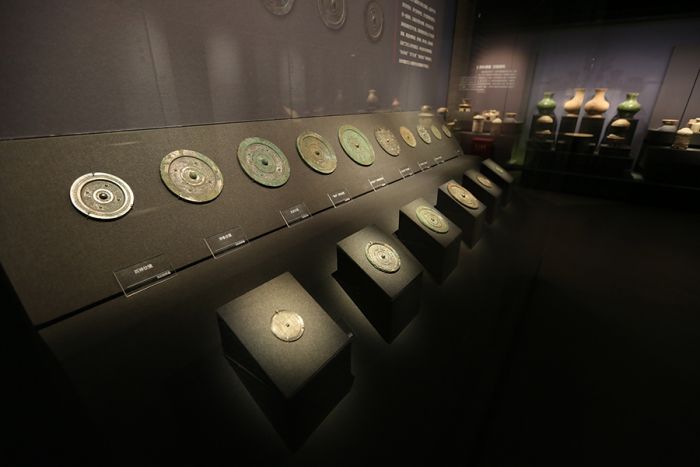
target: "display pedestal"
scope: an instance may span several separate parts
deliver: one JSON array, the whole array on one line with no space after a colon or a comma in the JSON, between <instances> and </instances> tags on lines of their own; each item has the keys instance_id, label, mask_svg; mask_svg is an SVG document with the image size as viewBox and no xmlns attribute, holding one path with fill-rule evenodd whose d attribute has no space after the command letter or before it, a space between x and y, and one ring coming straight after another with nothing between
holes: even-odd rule
<instances>
[{"instance_id":1,"label":"display pedestal","mask_svg":"<svg viewBox=\"0 0 700 467\"><path fill-rule=\"evenodd\" d=\"M555 153L553 150L553 141L548 139L529 139L526 144L526 149L524 165L529 168L540 168L544 169L553 168L555 165Z\"/></svg>"},{"instance_id":2,"label":"display pedestal","mask_svg":"<svg viewBox=\"0 0 700 467\"><path fill-rule=\"evenodd\" d=\"M586 133L566 133L561 134L556 144L556 152L563 152L573 154L594 154L596 146L594 134Z\"/></svg>"},{"instance_id":3,"label":"display pedestal","mask_svg":"<svg viewBox=\"0 0 700 467\"><path fill-rule=\"evenodd\" d=\"M622 146L627 146L631 145L638 123L638 119L624 119L631 123L629 127L622 129L617 129L611 124L622 117L614 116L606 127L601 143L602 144L618 144ZM621 136L625 138L614 143L610 142L607 138L609 134L617 134Z\"/></svg>"},{"instance_id":4,"label":"display pedestal","mask_svg":"<svg viewBox=\"0 0 700 467\"><path fill-rule=\"evenodd\" d=\"M502 122L501 135L508 136L517 136L521 134L523 123L521 122Z\"/></svg>"},{"instance_id":5,"label":"display pedestal","mask_svg":"<svg viewBox=\"0 0 700 467\"><path fill-rule=\"evenodd\" d=\"M436 281L440 283L447 277L458 264L460 244L462 233L461 229L444 214L440 213L448 225L449 230L444 233L437 232L424 225L417 216L416 209L422 206L433 207L421 197L401 208L399 212L399 228L396 234L401 241L421 263Z\"/></svg>"},{"instance_id":6,"label":"display pedestal","mask_svg":"<svg viewBox=\"0 0 700 467\"><path fill-rule=\"evenodd\" d=\"M336 250L337 254L337 270L333 275L369 321L387 342L393 341L408 324L419 311L422 285L422 267L401 242L373 226L369 226L338 242ZM366 255L366 247L371 242L382 242L389 245L400 255L400 267L396 272L390 273L381 271L371 264Z\"/></svg>"},{"instance_id":7,"label":"display pedestal","mask_svg":"<svg viewBox=\"0 0 700 467\"><path fill-rule=\"evenodd\" d=\"M644 141L645 145L654 146L662 146L669 147L673 144L676 134L675 132L670 132L654 130L648 130Z\"/></svg>"},{"instance_id":8,"label":"display pedestal","mask_svg":"<svg viewBox=\"0 0 700 467\"><path fill-rule=\"evenodd\" d=\"M490 159L488 159L481 162L480 171L490 180L500 187L502 191L501 202L502 207L510 203L511 198L513 178L510 174L497 163Z\"/></svg>"},{"instance_id":9,"label":"display pedestal","mask_svg":"<svg viewBox=\"0 0 700 467\"><path fill-rule=\"evenodd\" d=\"M513 150L517 139L517 134L506 134L503 130L500 135L484 135L484 133L458 132L455 133L462 149L465 154L477 155L483 158L491 158L500 163L506 163L511 159ZM492 148L484 147L479 147L485 138L492 140ZM522 126L521 122L510 124L502 123L502 130L508 125L511 126L515 125ZM492 157L487 155L492 153ZM487 141L486 146L490 145Z\"/></svg>"},{"instance_id":10,"label":"display pedestal","mask_svg":"<svg viewBox=\"0 0 700 467\"><path fill-rule=\"evenodd\" d=\"M471 248L478 242L481 236L486 215L486 206L477 199L478 207L473 209L466 206L455 199L449 192L447 187L449 183L457 183L452 179L438 188L436 208L461 228L462 232L462 240Z\"/></svg>"},{"instance_id":11,"label":"display pedestal","mask_svg":"<svg viewBox=\"0 0 700 467\"><path fill-rule=\"evenodd\" d=\"M499 214L500 199L502 195L502 190L491 180L491 186L487 186L478 179L480 177L486 177L475 169L469 169L463 174L462 185L474 194L487 207L486 218L487 223L493 223Z\"/></svg>"},{"instance_id":12,"label":"display pedestal","mask_svg":"<svg viewBox=\"0 0 700 467\"><path fill-rule=\"evenodd\" d=\"M537 114L532 117L529 136L531 138L543 139L543 135L539 132L548 130L550 132L547 137L550 139L554 139L556 135L557 131L557 120L554 114L549 115L553 121L552 123L542 123L537 120L543 115L537 115Z\"/></svg>"},{"instance_id":13,"label":"display pedestal","mask_svg":"<svg viewBox=\"0 0 700 467\"><path fill-rule=\"evenodd\" d=\"M494 152L494 137L490 136L473 136L471 143L471 148L470 155L474 155L483 158L488 158L493 156Z\"/></svg>"},{"instance_id":14,"label":"display pedestal","mask_svg":"<svg viewBox=\"0 0 700 467\"><path fill-rule=\"evenodd\" d=\"M614 157L630 157L631 148L629 145L619 144L610 144L603 143L599 146L599 150L598 154L601 156Z\"/></svg>"},{"instance_id":15,"label":"display pedestal","mask_svg":"<svg viewBox=\"0 0 700 467\"><path fill-rule=\"evenodd\" d=\"M605 122L605 118L601 116L602 117L593 117L585 116L581 118L581 123L579 128L578 133L587 133L593 135L593 141L596 145L600 139L603 129Z\"/></svg>"},{"instance_id":16,"label":"display pedestal","mask_svg":"<svg viewBox=\"0 0 700 467\"><path fill-rule=\"evenodd\" d=\"M648 146L640 157L639 167L644 176L645 180L650 181L675 185L682 185L696 188L700 187L700 149L696 149L690 148L685 150L665 147Z\"/></svg>"},{"instance_id":17,"label":"display pedestal","mask_svg":"<svg viewBox=\"0 0 700 467\"><path fill-rule=\"evenodd\" d=\"M572 116L566 115L561 118L561 122L559 126L558 132L559 134L568 133L572 133L576 132L576 129L578 121L579 116Z\"/></svg>"},{"instance_id":18,"label":"display pedestal","mask_svg":"<svg viewBox=\"0 0 700 467\"><path fill-rule=\"evenodd\" d=\"M302 443L349 390L353 380L351 372L351 334L344 332L294 278L288 271L224 305L217 310L218 319L224 353L251 394L266 414L275 428L289 445L294 446ZM278 310L286 310L296 313L303 321L303 332L297 340L287 342L276 336L272 329L273 317Z\"/></svg>"}]
</instances>

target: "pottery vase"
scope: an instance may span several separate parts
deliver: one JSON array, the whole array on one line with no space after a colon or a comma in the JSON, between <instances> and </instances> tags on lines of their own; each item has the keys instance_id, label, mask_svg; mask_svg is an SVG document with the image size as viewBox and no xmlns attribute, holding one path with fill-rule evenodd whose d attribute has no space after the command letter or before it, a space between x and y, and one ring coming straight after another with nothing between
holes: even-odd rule
<instances>
[{"instance_id":1,"label":"pottery vase","mask_svg":"<svg viewBox=\"0 0 700 467\"><path fill-rule=\"evenodd\" d=\"M628 97L624 101L619 104L617 108L618 114L621 117L630 119L634 117L635 114L641 110L641 106L637 99L640 93L634 92L629 92L625 95Z\"/></svg>"},{"instance_id":2,"label":"pottery vase","mask_svg":"<svg viewBox=\"0 0 700 467\"><path fill-rule=\"evenodd\" d=\"M544 92L544 97L537 103L537 107L540 115L552 114L556 106L556 102L553 98L554 92Z\"/></svg>"},{"instance_id":3,"label":"pottery vase","mask_svg":"<svg viewBox=\"0 0 700 467\"><path fill-rule=\"evenodd\" d=\"M694 119L690 119L688 123L688 127L692 130L693 133L700 133L700 118L696 118Z\"/></svg>"},{"instance_id":4,"label":"pottery vase","mask_svg":"<svg viewBox=\"0 0 700 467\"><path fill-rule=\"evenodd\" d=\"M448 120L448 113L449 111L447 107L439 107L436 112L441 118L443 122L447 122Z\"/></svg>"},{"instance_id":5,"label":"pottery vase","mask_svg":"<svg viewBox=\"0 0 700 467\"><path fill-rule=\"evenodd\" d=\"M608 101L606 100L605 95L607 88L596 88L595 93L592 99L585 103L584 107L584 111L587 113L589 117L599 118L603 118L603 114L607 111L610 105Z\"/></svg>"},{"instance_id":6,"label":"pottery vase","mask_svg":"<svg viewBox=\"0 0 700 467\"><path fill-rule=\"evenodd\" d=\"M569 100L564 103L564 109L568 116L578 116L585 96L585 88L574 88L574 96Z\"/></svg>"},{"instance_id":7,"label":"pottery vase","mask_svg":"<svg viewBox=\"0 0 700 467\"><path fill-rule=\"evenodd\" d=\"M504 123L516 123L517 121L517 113L515 112L506 112L505 116Z\"/></svg>"},{"instance_id":8,"label":"pottery vase","mask_svg":"<svg viewBox=\"0 0 700 467\"><path fill-rule=\"evenodd\" d=\"M400 102L397 97L394 97L394 98L391 105L393 111L399 111L401 110L401 106Z\"/></svg>"}]
</instances>

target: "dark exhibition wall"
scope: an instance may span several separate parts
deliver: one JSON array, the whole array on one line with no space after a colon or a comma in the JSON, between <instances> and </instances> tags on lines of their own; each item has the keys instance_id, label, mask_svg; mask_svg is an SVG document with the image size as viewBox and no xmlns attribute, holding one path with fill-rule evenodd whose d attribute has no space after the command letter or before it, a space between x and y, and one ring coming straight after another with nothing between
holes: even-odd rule
<instances>
[{"instance_id":1,"label":"dark exhibition wall","mask_svg":"<svg viewBox=\"0 0 700 467\"><path fill-rule=\"evenodd\" d=\"M439 0L406 4L392 1L382 2L383 26L370 34L365 27L366 2L347 2L343 15L331 10L331 28L323 23L317 1L267 2L274 11L274 4L293 4L286 14L274 14L266 9L266 2L179 1L175 9L170 1L145 0L120 2L106 1L48 2L32 1L3 1L0 11L4 57L0 69L4 77L0 94L7 112L0 125L0 138L8 138L268 119L355 113L381 109L391 110L395 97L403 110L416 110L424 104L436 105L445 101L454 23L455 0ZM431 17L425 34L418 34L402 15L413 7ZM374 89L377 100L368 107L369 90Z\"/></svg>"}]
</instances>

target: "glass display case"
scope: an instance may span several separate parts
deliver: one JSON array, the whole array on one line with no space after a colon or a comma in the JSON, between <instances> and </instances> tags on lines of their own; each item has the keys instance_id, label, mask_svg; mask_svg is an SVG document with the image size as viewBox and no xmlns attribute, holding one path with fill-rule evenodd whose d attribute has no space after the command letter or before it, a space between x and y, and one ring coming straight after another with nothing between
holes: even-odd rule
<instances>
[{"instance_id":1,"label":"glass display case","mask_svg":"<svg viewBox=\"0 0 700 467\"><path fill-rule=\"evenodd\" d=\"M258 0L243 2L212 0L102 0L62 2L11 0L0 6L2 30L0 156L7 176L0 188L0 259L11 367L18 430L11 455L15 463L109 465L214 464L360 465L375 460L392 465L449 465L457 455L478 460L480 436L491 418L516 330L530 299L549 233L541 196L527 187L601 192L601 186L652 200L662 185L685 195L700 188L700 54L691 39L700 24L697 19L653 11L588 10L578 21L566 20L547 1L545 17L525 6L511 8L495 2L444 0Z\"/></svg>"}]
</instances>

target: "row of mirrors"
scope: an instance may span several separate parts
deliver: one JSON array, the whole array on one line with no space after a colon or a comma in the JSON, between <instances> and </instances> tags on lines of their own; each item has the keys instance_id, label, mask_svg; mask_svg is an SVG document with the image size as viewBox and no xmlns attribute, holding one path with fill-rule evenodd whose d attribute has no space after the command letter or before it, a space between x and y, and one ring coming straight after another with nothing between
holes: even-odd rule
<instances>
[{"instance_id":1,"label":"row of mirrors","mask_svg":"<svg viewBox=\"0 0 700 467\"><path fill-rule=\"evenodd\" d=\"M214 161L205 155L189 149L179 149L169 153L161 160L160 169L161 180L172 193L183 200L195 203L205 203L216 199L223 189L224 181L222 172ZM90 218L100 220L114 220L126 215L134 204L134 195L132 189L123 179L109 173L96 172L83 175L74 181L70 190L70 199L76 209ZM269 140L258 137L248 137L240 143L237 152L238 161L246 175L262 186L274 188L284 185L290 177L290 167L286 156L280 148ZM299 156L316 173L326 175L333 173L337 166L337 157L330 142L318 133L311 131L305 131L297 136L296 145ZM375 151L367 136L353 125L342 125L338 130L338 139L345 153L359 166L371 166L375 160ZM401 154L401 145L393 131L386 127L377 127L374 132L375 139L384 151L395 158ZM441 140L444 136L453 137L449 129L444 123L441 129L433 124L429 126L420 124L416 128L420 140L429 145L434 139ZM408 127L400 126L399 133L405 144L413 148L418 144L414 134Z\"/></svg>"}]
</instances>

